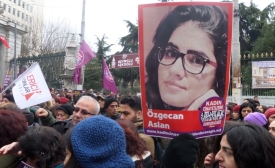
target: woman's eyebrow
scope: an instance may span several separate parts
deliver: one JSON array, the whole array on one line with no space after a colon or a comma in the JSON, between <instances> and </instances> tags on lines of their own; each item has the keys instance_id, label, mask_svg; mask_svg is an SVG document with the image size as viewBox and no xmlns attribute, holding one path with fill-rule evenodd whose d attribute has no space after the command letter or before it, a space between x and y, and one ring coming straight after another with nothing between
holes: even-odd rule
<instances>
[{"instance_id":1,"label":"woman's eyebrow","mask_svg":"<svg viewBox=\"0 0 275 168\"><path fill-rule=\"evenodd\" d=\"M201 51L191 50L187 50L187 54L192 54L199 55L205 57L209 59L209 58L205 53Z\"/></svg>"},{"instance_id":2,"label":"woman's eyebrow","mask_svg":"<svg viewBox=\"0 0 275 168\"><path fill-rule=\"evenodd\" d=\"M179 47L173 43L171 42L170 41L167 45L167 46L172 47L178 49L179 49Z\"/></svg>"}]
</instances>

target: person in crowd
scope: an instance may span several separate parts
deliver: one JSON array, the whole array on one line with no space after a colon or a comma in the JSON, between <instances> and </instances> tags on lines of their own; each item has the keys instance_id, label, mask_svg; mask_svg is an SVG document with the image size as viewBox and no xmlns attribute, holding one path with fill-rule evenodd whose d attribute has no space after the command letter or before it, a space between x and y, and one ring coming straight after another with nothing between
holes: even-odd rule
<instances>
[{"instance_id":1,"label":"person in crowd","mask_svg":"<svg viewBox=\"0 0 275 168\"><path fill-rule=\"evenodd\" d=\"M9 103L4 103L0 104L0 109L5 110L9 110L13 111L20 112L20 110L18 106L14 103L8 102Z\"/></svg>"},{"instance_id":2,"label":"person in crowd","mask_svg":"<svg viewBox=\"0 0 275 168\"><path fill-rule=\"evenodd\" d=\"M34 122L34 114L31 112L30 111L28 108L24 108L26 109L23 109L22 108L21 113L25 116L28 128L28 130L29 130L35 127L39 127L40 126L39 124Z\"/></svg>"},{"instance_id":3,"label":"person in crowd","mask_svg":"<svg viewBox=\"0 0 275 168\"><path fill-rule=\"evenodd\" d=\"M98 101L100 105L100 114L102 115L106 115L106 111L105 111L104 107L106 96L102 95L98 95L97 98Z\"/></svg>"},{"instance_id":4,"label":"person in crowd","mask_svg":"<svg viewBox=\"0 0 275 168\"><path fill-rule=\"evenodd\" d=\"M73 129L71 139L74 154L76 158L83 168L89 168L93 167L100 168L118 168L116 167L125 168L133 168L135 167L134 163L130 157L126 152L126 139L123 131L119 124L115 121L106 117L99 115L100 116L91 117L82 121L76 125Z\"/></svg>"},{"instance_id":5,"label":"person in crowd","mask_svg":"<svg viewBox=\"0 0 275 168\"><path fill-rule=\"evenodd\" d=\"M272 121L269 126L269 128L268 128L270 133L275 137L275 121Z\"/></svg>"},{"instance_id":6,"label":"person in crowd","mask_svg":"<svg viewBox=\"0 0 275 168\"><path fill-rule=\"evenodd\" d=\"M110 96L106 98L105 101L104 106L104 110L106 110L106 114L104 116L115 120L120 118L121 115L119 114L117 110L119 105L118 101L114 98L114 97Z\"/></svg>"},{"instance_id":7,"label":"person in crowd","mask_svg":"<svg viewBox=\"0 0 275 168\"><path fill-rule=\"evenodd\" d=\"M119 119L118 121L117 119L118 124L121 126L124 131L126 138L126 146L127 144L126 151L128 155L130 155L134 163L136 168L153 168L153 159L151 155L150 150L149 152L145 143L139 136L139 134L136 127L135 127L133 123L126 120Z\"/></svg>"},{"instance_id":8,"label":"person in crowd","mask_svg":"<svg viewBox=\"0 0 275 168\"><path fill-rule=\"evenodd\" d=\"M53 106L52 101L53 100L48 100L50 101L45 102L45 104L43 108L47 110L48 110Z\"/></svg>"},{"instance_id":9,"label":"person in crowd","mask_svg":"<svg viewBox=\"0 0 275 168\"><path fill-rule=\"evenodd\" d=\"M75 105L73 113L72 118L71 120L59 121L54 118L51 113L46 110L42 108L39 108L36 112L36 116L40 118L41 121L44 126L50 126L54 128L59 132L62 134L63 134L71 127L72 127L81 121L87 118L98 115L99 114L100 106L98 102L93 98L89 96L82 96Z\"/></svg>"},{"instance_id":10,"label":"person in crowd","mask_svg":"<svg viewBox=\"0 0 275 168\"><path fill-rule=\"evenodd\" d=\"M56 104L52 106L49 110L51 112L52 112L53 117L56 118L57 112L57 108L62 105L58 104L57 102Z\"/></svg>"},{"instance_id":11,"label":"person in crowd","mask_svg":"<svg viewBox=\"0 0 275 168\"><path fill-rule=\"evenodd\" d=\"M19 167L28 167L30 166L36 168L63 168L63 164L65 157L65 144L63 139L61 135L55 130L53 128L40 126L42 127L37 127L28 131L23 135L19 138L18 142L15 142L4 147L0 149L0 151L4 149L7 152L14 149L21 153L23 157Z\"/></svg>"},{"instance_id":12,"label":"person in crowd","mask_svg":"<svg viewBox=\"0 0 275 168\"><path fill-rule=\"evenodd\" d=\"M248 103L252 104L255 110L255 111L259 111L256 107L259 105L254 101L256 100L249 98L247 98L243 100L243 103Z\"/></svg>"},{"instance_id":13,"label":"person in crowd","mask_svg":"<svg viewBox=\"0 0 275 168\"><path fill-rule=\"evenodd\" d=\"M267 106L263 105L260 105L258 108L260 112L264 114L267 109Z\"/></svg>"},{"instance_id":14,"label":"person in crowd","mask_svg":"<svg viewBox=\"0 0 275 168\"><path fill-rule=\"evenodd\" d=\"M257 125L265 127L267 130L268 128L268 123L265 115L261 113L257 112L252 112L254 113L250 113L242 120L247 122L249 123L256 124L257 124Z\"/></svg>"},{"instance_id":15,"label":"person in crowd","mask_svg":"<svg viewBox=\"0 0 275 168\"><path fill-rule=\"evenodd\" d=\"M15 102L14 98L12 94L7 94L3 96L2 97L2 101L5 103L15 103Z\"/></svg>"},{"instance_id":16,"label":"person in crowd","mask_svg":"<svg viewBox=\"0 0 275 168\"><path fill-rule=\"evenodd\" d=\"M241 105L239 111L239 118L242 122L245 117L246 116L250 113L255 112L256 110L254 106L250 103L246 103L246 102L242 104Z\"/></svg>"},{"instance_id":17,"label":"person in crowd","mask_svg":"<svg viewBox=\"0 0 275 168\"><path fill-rule=\"evenodd\" d=\"M61 104L67 104L70 100L68 98L64 97L60 97L59 100L59 104L63 105Z\"/></svg>"},{"instance_id":18,"label":"person in crowd","mask_svg":"<svg viewBox=\"0 0 275 168\"><path fill-rule=\"evenodd\" d=\"M227 104L226 107L227 107L226 112L226 120L228 120L232 119L232 114L233 116L232 112L233 114L233 107L232 106Z\"/></svg>"},{"instance_id":19,"label":"person in crowd","mask_svg":"<svg viewBox=\"0 0 275 168\"><path fill-rule=\"evenodd\" d=\"M164 153L162 160L162 168L192 168L194 167L194 163L197 161L197 157L199 153L199 145L195 137L190 134L184 133L172 139L170 143L168 145Z\"/></svg>"},{"instance_id":20,"label":"person in crowd","mask_svg":"<svg viewBox=\"0 0 275 168\"><path fill-rule=\"evenodd\" d=\"M26 119L24 115L18 112L5 110L0 110L0 148L13 142L18 141L19 138L23 135L24 135L27 130L27 128ZM16 167L19 163L19 157L12 155L2 155L5 154L4 151L0 150L0 167L6 168L9 167Z\"/></svg>"},{"instance_id":21,"label":"person in crowd","mask_svg":"<svg viewBox=\"0 0 275 168\"><path fill-rule=\"evenodd\" d=\"M269 108L269 110L268 108L264 114L265 115L267 119L269 124L273 121L275 120L275 108Z\"/></svg>"},{"instance_id":22,"label":"person in crowd","mask_svg":"<svg viewBox=\"0 0 275 168\"><path fill-rule=\"evenodd\" d=\"M155 32L153 40L154 45L147 57L145 65L147 74L146 87L146 95L147 105L149 109L186 110L198 110L203 103L209 98L218 96L223 98L226 78L226 68L228 28L228 15L226 11L216 6L206 5L208 6L191 5L193 6L179 6L170 12L162 19Z\"/></svg>"},{"instance_id":23,"label":"person in crowd","mask_svg":"<svg viewBox=\"0 0 275 168\"><path fill-rule=\"evenodd\" d=\"M69 129L68 130L63 136L65 141L66 147L66 157L64 163L64 168L82 168L80 164L77 160L74 154L72 147L71 139L73 127Z\"/></svg>"},{"instance_id":24,"label":"person in crowd","mask_svg":"<svg viewBox=\"0 0 275 168\"><path fill-rule=\"evenodd\" d=\"M59 105L61 106L57 107L56 112L56 119L60 121L63 121L69 119L69 118L72 114L74 109L70 106L72 105L62 104L64 105Z\"/></svg>"},{"instance_id":25,"label":"person in crowd","mask_svg":"<svg viewBox=\"0 0 275 168\"><path fill-rule=\"evenodd\" d=\"M240 105L238 105L233 108L232 116L232 120L236 121L239 120L239 113Z\"/></svg>"},{"instance_id":26,"label":"person in crowd","mask_svg":"<svg viewBox=\"0 0 275 168\"><path fill-rule=\"evenodd\" d=\"M254 100L256 104L260 105L259 99L258 96L254 96Z\"/></svg>"},{"instance_id":27,"label":"person in crowd","mask_svg":"<svg viewBox=\"0 0 275 168\"><path fill-rule=\"evenodd\" d=\"M123 97L120 102L121 114L121 119L129 121L134 123L139 133L139 135L146 143L146 145L151 154L154 159L155 160L156 160L155 155L155 151L156 147L155 146L154 140L153 138L149 136L144 134L143 127L143 118L141 104L141 100L139 97L135 96L125 96L127 97Z\"/></svg>"},{"instance_id":28,"label":"person in crowd","mask_svg":"<svg viewBox=\"0 0 275 168\"><path fill-rule=\"evenodd\" d=\"M258 168L262 167L267 168L274 168L275 162L274 158L275 154L275 148L274 137L264 128L260 126L253 124L243 124L241 125L236 125L226 131L223 132L221 141L220 142L220 148L219 152L215 156L215 160L218 161L219 167L234 168Z\"/></svg>"}]
</instances>

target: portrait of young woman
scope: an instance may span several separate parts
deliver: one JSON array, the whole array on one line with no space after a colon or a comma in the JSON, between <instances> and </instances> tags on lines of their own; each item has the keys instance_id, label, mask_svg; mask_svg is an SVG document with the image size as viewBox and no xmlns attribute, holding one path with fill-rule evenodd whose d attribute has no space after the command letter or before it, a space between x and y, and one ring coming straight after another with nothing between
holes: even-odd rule
<instances>
[{"instance_id":1,"label":"portrait of young woman","mask_svg":"<svg viewBox=\"0 0 275 168\"><path fill-rule=\"evenodd\" d=\"M160 14L164 17L157 21L155 20L150 24L144 25L144 43L145 55L145 78L146 104L148 109L175 110L198 110L207 99L213 97L224 97L226 84L228 70L226 67L228 59L228 13L225 7L221 7L213 5L187 5L183 6L157 7L154 12L156 16ZM146 37L146 32L153 31L153 38ZM153 22L158 22L156 29L152 29ZM148 23L150 18L144 17L144 23ZM152 43L149 49L147 43Z\"/></svg>"}]
</instances>

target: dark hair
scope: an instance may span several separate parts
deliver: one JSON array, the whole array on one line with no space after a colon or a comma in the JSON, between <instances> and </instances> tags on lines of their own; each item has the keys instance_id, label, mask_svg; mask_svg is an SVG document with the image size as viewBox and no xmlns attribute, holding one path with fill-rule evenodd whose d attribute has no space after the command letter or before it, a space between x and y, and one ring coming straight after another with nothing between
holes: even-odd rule
<instances>
[{"instance_id":1,"label":"dark hair","mask_svg":"<svg viewBox=\"0 0 275 168\"><path fill-rule=\"evenodd\" d=\"M214 48L214 54L217 61L216 77L213 88L220 97L224 97L224 89L226 77L225 73L226 69L227 45L228 17L227 13L220 8L216 6L205 6L197 5L195 6L178 6L172 11L161 21L156 30L153 41L154 45L149 54L146 60L146 70L148 79L146 83L146 94L147 104L148 108L165 109L165 105L160 96L158 82L158 68L159 64L158 59L158 55L159 47L164 47L166 46L171 35L175 29L184 23L188 21L193 21L198 22L198 26L203 29L209 36L212 40Z\"/></svg>"},{"instance_id":2,"label":"dark hair","mask_svg":"<svg viewBox=\"0 0 275 168\"><path fill-rule=\"evenodd\" d=\"M126 104L132 109L136 112L140 110L142 110L141 103L141 99L137 96L125 96L127 97L123 97L120 102L120 104Z\"/></svg>"},{"instance_id":3,"label":"dark hair","mask_svg":"<svg viewBox=\"0 0 275 168\"><path fill-rule=\"evenodd\" d=\"M230 114L228 115L230 115L230 119L232 119L233 107L230 105L228 104L226 105L228 110L230 110Z\"/></svg>"},{"instance_id":4,"label":"dark hair","mask_svg":"<svg viewBox=\"0 0 275 168\"><path fill-rule=\"evenodd\" d=\"M27 123L28 121L28 126L31 126L33 124L34 120L34 114L29 111L28 108L23 109L21 110L22 114L25 116Z\"/></svg>"},{"instance_id":5,"label":"dark hair","mask_svg":"<svg viewBox=\"0 0 275 168\"><path fill-rule=\"evenodd\" d=\"M20 113L12 111L4 110L0 110L0 148L5 145L9 144L18 140L22 134L23 135L27 130L26 119L24 115Z\"/></svg>"},{"instance_id":6,"label":"dark hair","mask_svg":"<svg viewBox=\"0 0 275 168\"><path fill-rule=\"evenodd\" d=\"M257 103L255 102L256 101L250 98L245 98L247 99L243 99L245 100L249 101L247 102L250 103L256 108L257 107Z\"/></svg>"},{"instance_id":7,"label":"dark hair","mask_svg":"<svg viewBox=\"0 0 275 168\"><path fill-rule=\"evenodd\" d=\"M231 128L222 134L227 136L227 140L233 151L235 162L238 168L257 168L261 167L268 168L274 168L275 162L274 158L275 154L275 142L274 144L275 139L267 130L260 126L253 124L246 124L242 125L236 125Z\"/></svg>"},{"instance_id":8,"label":"dark hair","mask_svg":"<svg viewBox=\"0 0 275 168\"><path fill-rule=\"evenodd\" d=\"M59 133L54 129L50 127L46 127L42 126L40 127L35 127L29 131L19 139L19 144L22 149L22 155L29 158L33 160L38 159L36 162L36 166L40 168L52 168L56 166L56 164L64 161L66 155L65 152L65 144L62 135Z\"/></svg>"},{"instance_id":9,"label":"dark hair","mask_svg":"<svg viewBox=\"0 0 275 168\"><path fill-rule=\"evenodd\" d=\"M142 154L143 156L144 152L148 150L144 141L140 138L137 130L133 123L125 120L120 119L116 121L118 122L118 124L123 128L126 138L126 151L128 155L132 156L136 155L138 156L140 160L140 165L139 163L138 168L142 168L143 163L143 159Z\"/></svg>"},{"instance_id":10,"label":"dark hair","mask_svg":"<svg viewBox=\"0 0 275 168\"><path fill-rule=\"evenodd\" d=\"M242 109L248 107L250 107L252 110L252 112L255 112L256 110L254 106L250 103L245 103L241 104L239 111L239 119L242 120L244 119L242 115Z\"/></svg>"},{"instance_id":11,"label":"dark hair","mask_svg":"<svg viewBox=\"0 0 275 168\"><path fill-rule=\"evenodd\" d=\"M5 98L9 100L9 102L11 102L15 103L15 102L14 98L12 94L7 94L3 96L2 99Z\"/></svg>"},{"instance_id":12,"label":"dark hair","mask_svg":"<svg viewBox=\"0 0 275 168\"><path fill-rule=\"evenodd\" d=\"M73 127L69 129L68 129L64 135L63 135L65 142L65 143L67 150L69 150L71 152L71 156L68 161L64 166L64 168L82 168L80 164L77 160L74 154L72 147L71 137L73 129Z\"/></svg>"},{"instance_id":13,"label":"dark hair","mask_svg":"<svg viewBox=\"0 0 275 168\"><path fill-rule=\"evenodd\" d=\"M263 105L261 105L263 110L263 112L264 114L267 109L268 109L267 106Z\"/></svg>"}]
</instances>

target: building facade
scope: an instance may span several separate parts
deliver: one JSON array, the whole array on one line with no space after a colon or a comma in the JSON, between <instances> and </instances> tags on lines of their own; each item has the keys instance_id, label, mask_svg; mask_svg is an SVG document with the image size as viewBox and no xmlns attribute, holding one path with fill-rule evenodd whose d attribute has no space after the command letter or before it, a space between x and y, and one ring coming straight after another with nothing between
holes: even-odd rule
<instances>
[{"instance_id":1,"label":"building facade","mask_svg":"<svg viewBox=\"0 0 275 168\"><path fill-rule=\"evenodd\" d=\"M38 21L43 22L43 12L44 0L0 0L0 5L4 12L0 17L0 36L5 37L10 47L11 48L6 48L0 41L0 86L3 87L5 75L9 68L9 62L14 56L19 57L21 53L21 46L24 35L27 35L28 39L24 39L24 43L32 45L31 38L33 32L32 29L33 25ZM35 30L42 34L42 26L41 30ZM16 29L16 37L15 34L15 27ZM14 73L18 74L18 71Z\"/></svg>"}]
</instances>

